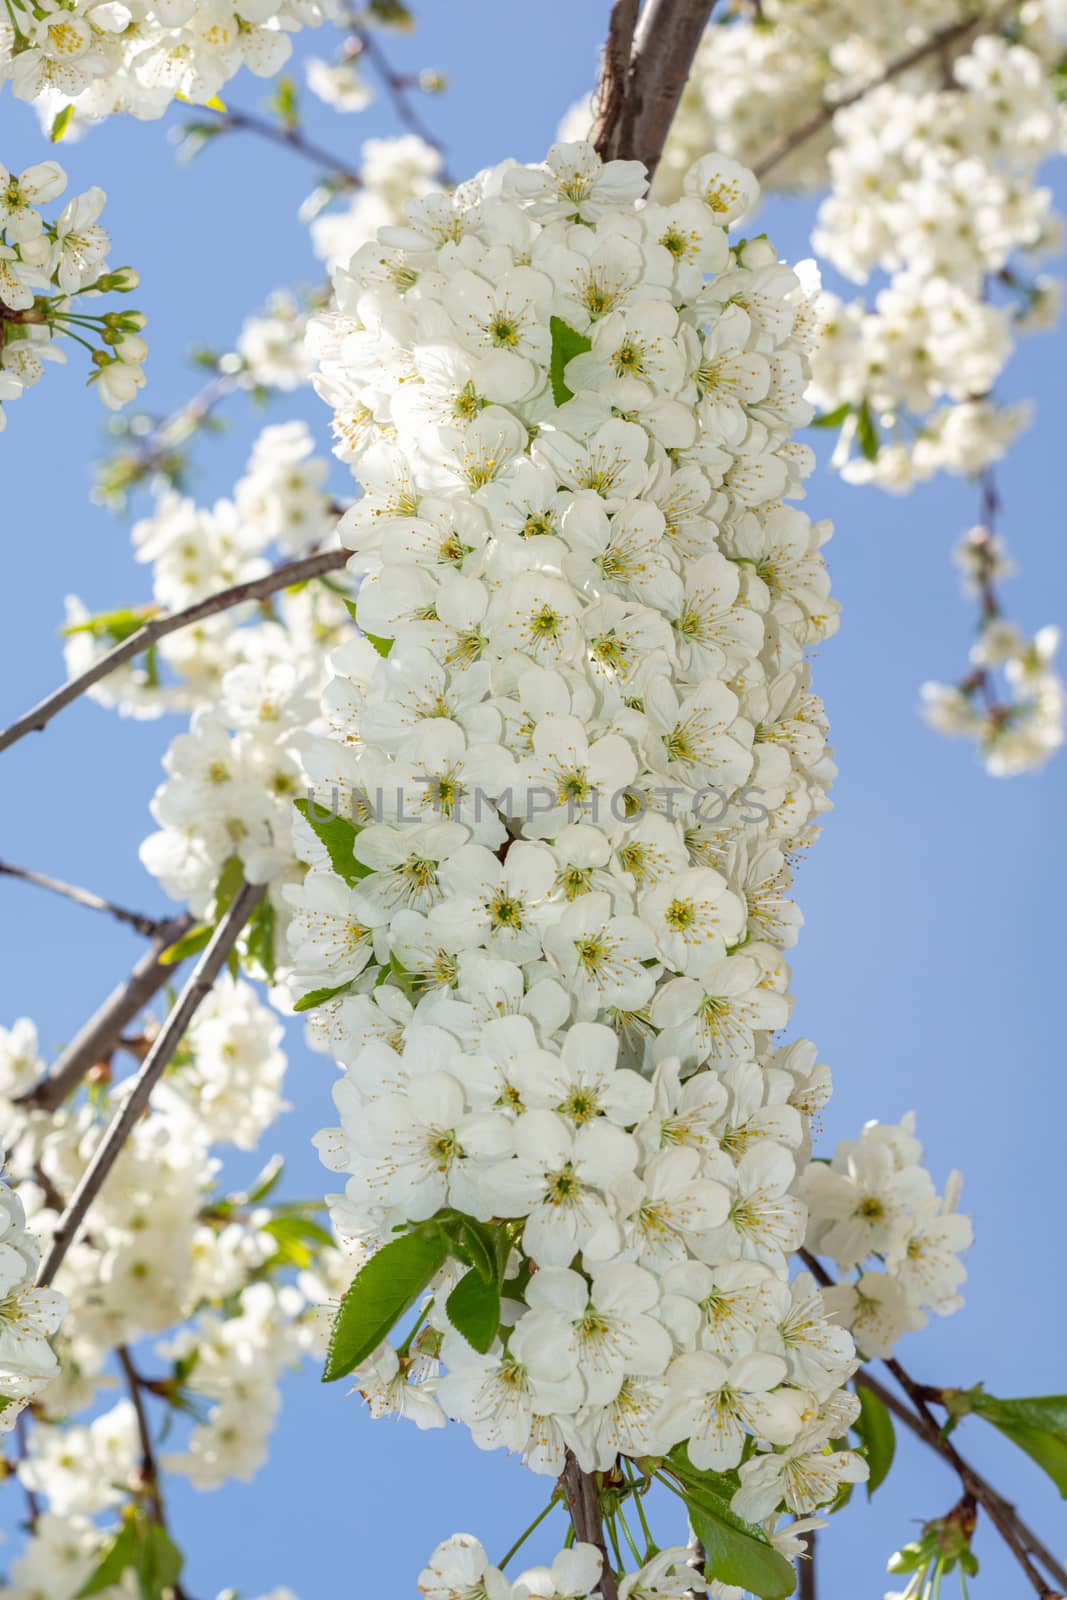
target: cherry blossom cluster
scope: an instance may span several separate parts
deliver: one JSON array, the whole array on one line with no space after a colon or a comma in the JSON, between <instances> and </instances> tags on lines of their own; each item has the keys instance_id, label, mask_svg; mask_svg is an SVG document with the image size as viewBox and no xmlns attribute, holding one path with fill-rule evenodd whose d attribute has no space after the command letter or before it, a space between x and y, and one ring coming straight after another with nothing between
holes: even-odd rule
<instances>
[{"instance_id":1,"label":"cherry blossom cluster","mask_svg":"<svg viewBox=\"0 0 1067 1600\"><path fill-rule=\"evenodd\" d=\"M313 454L313 441L304 423L292 422L264 427L255 443L245 472L230 497L205 508L171 490L158 493L152 513L134 524L133 541L137 558L152 568L152 605L92 615L78 597L68 597L65 655L69 673L83 671L155 611L179 611L227 587L261 577L270 570L272 554L294 557L334 541L336 516L324 487L327 463ZM236 726L272 720L272 706L284 677L294 685L318 674L321 652L347 614L339 596L320 584L292 592L282 590L268 610L251 603L230 608L164 637L152 653L111 674L92 691L94 699L140 718L211 705ZM254 707L255 684L272 684L259 716ZM285 720L290 727L306 713L308 707L296 704ZM222 685L237 668L244 671L224 694Z\"/></svg>"},{"instance_id":2,"label":"cherry blossom cluster","mask_svg":"<svg viewBox=\"0 0 1067 1600\"><path fill-rule=\"evenodd\" d=\"M9 1564L3 1590L6 1600L76 1600L86 1585L94 1579L108 1546L110 1534L87 1516L80 1514L60 1515L54 1512L43 1512L28 1531L23 1549ZM92 1592L101 1600L128 1600L132 1591L124 1578ZM289 1589L276 1588L269 1593L249 1600L297 1600ZM237 1600L237 1590L226 1589L217 1600Z\"/></svg>"},{"instance_id":3,"label":"cherry blossom cluster","mask_svg":"<svg viewBox=\"0 0 1067 1600\"><path fill-rule=\"evenodd\" d=\"M61 130L71 120L92 122L122 111L143 119L160 118L175 98L201 104L212 101L243 66L258 77L273 77L290 57L292 32L321 24L335 9L319 0L237 0L233 6L212 0L127 0L101 5L92 0L74 0L62 6L34 6L26 0L11 0L0 22L0 84L9 79L15 97L36 104L46 118L59 117Z\"/></svg>"},{"instance_id":4,"label":"cherry blossom cluster","mask_svg":"<svg viewBox=\"0 0 1067 1600\"><path fill-rule=\"evenodd\" d=\"M469 1534L458 1534L438 1545L418 1580L419 1593L427 1600L456 1600L460 1597L484 1595L490 1600L598 1600L603 1564L601 1553L593 1546L580 1541L559 1553L550 1564L528 1569L512 1581L491 1564L481 1543ZM698 1570L687 1564L690 1553L685 1546L673 1546L660 1551L639 1570L625 1576L619 1587L620 1600L684 1600L687 1594L728 1594L732 1592L717 1584L707 1585Z\"/></svg>"},{"instance_id":5,"label":"cherry blossom cluster","mask_svg":"<svg viewBox=\"0 0 1067 1600\"><path fill-rule=\"evenodd\" d=\"M375 1411L408 1413L423 1427L459 1417L481 1447L514 1449L536 1471L558 1475L569 1449L590 1472L685 1441L695 1466L739 1471L764 1520L785 1504L778 1462L797 1459L790 1510L808 1512L864 1465L826 1450L854 1414L852 1340L826 1318L811 1280L787 1278L806 1220L794 1186L807 1157L809 1118L829 1093L828 1073L805 1043L774 1050L769 1035L789 1019L787 950L801 918L789 895L796 854L815 837L833 770L804 652L837 626L821 549L830 529L791 507L813 458L791 435L805 420L810 301L767 242L726 239L758 195L750 173L715 155L694 165L674 205L644 204L645 170L576 144L554 146L544 166L495 168L451 195L426 196L334 275L337 310L316 328L321 393L334 404L338 447L365 490L339 526L360 580L355 615L363 634L336 650L323 706L333 734L306 755L320 805L295 824L308 876L287 892L295 991L345 1072L336 1095L342 1126L320 1137L324 1160L349 1181L331 1203L336 1231L366 1252L447 1207L481 1220L508 1219L512 1250L502 1331L483 1355L455 1329L444 1307L460 1268L441 1269L414 1346L382 1345L357 1376Z\"/></svg>"},{"instance_id":6,"label":"cherry blossom cluster","mask_svg":"<svg viewBox=\"0 0 1067 1600\"><path fill-rule=\"evenodd\" d=\"M90 350L93 368L90 379L106 406L117 410L128 403L145 381L141 365L148 350L141 333L146 319L137 311L90 314L81 297L95 298L107 292L126 293L136 289L139 279L131 267L108 271L109 236L99 222L106 196L95 187L68 201L55 219L46 221L41 208L65 193L68 177L57 162L49 160L35 164L17 175L0 165L0 431L6 426L4 403L17 399L42 376L45 361L66 362L59 340L73 340Z\"/></svg>"},{"instance_id":7,"label":"cherry blossom cluster","mask_svg":"<svg viewBox=\"0 0 1067 1600\"><path fill-rule=\"evenodd\" d=\"M989 392L1013 351L1015 332L1050 325L1059 307L1056 281L1034 274L1033 263L1059 245L1059 223L1037 174L1042 164L1065 148L1065 124L1055 76L1063 53L1061 9L1035 2L1009 14L992 0L964 10L953 0L936 0L904 18L897 10L824 3L797 7L774 0L756 17L744 10L708 30L658 180L662 193L673 193L688 159L710 142L756 165L769 164L776 188L828 188L812 237L816 255L854 283L876 283L870 301L825 294L818 307L823 336L813 354L811 398L842 427L836 461L848 479L900 491L940 470L969 474L1001 456L1027 418L1027 407L996 405Z\"/></svg>"},{"instance_id":8,"label":"cherry blossom cluster","mask_svg":"<svg viewBox=\"0 0 1067 1600\"><path fill-rule=\"evenodd\" d=\"M253 1476L266 1459L283 1371L324 1348L325 1326L313 1304L334 1296L348 1275L341 1258L304 1210L267 1200L280 1168L269 1165L251 1194L228 1195L217 1187L221 1152L228 1146L251 1150L285 1105L280 1095L286 1063L278 1018L244 981L225 979L211 993L93 1208L92 1224L66 1255L55 1290L31 1288L39 1254L124 1088L98 1070L87 1097L50 1112L19 1101L45 1074L34 1026L27 1018L0 1032L0 1119L19 1196L3 1187L10 1267L0 1323L0 1392L36 1405L16 1471L42 1510L24 1553L14 1564L4 1594L74 1598L101 1559L111 1532L87 1520L117 1511L141 1491L142 1443L132 1395L99 1412L98 1401L114 1389L110 1366L115 1348L139 1348L177 1326L151 1353L158 1369L143 1394L196 1418L159 1465L205 1488ZM66 1304L71 1308L55 1341L60 1365L48 1344ZM0 1410L0 1427L10 1426L18 1407ZM134 1053L150 1041L151 1023L144 1038L127 1043Z\"/></svg>"},{"instance_id":9,"label":"cherry blossom cluster","mask_svg":"<svg viewBox=\"0 0 1067 1600\"><path fill-rule=\"evenodd\" d=\"M1013 571L1001 541L986 526L972 528L957 546L957 563L963 574L965 593L977 597L981 605L977 637L970 653L970 670L955 686L929 681L922 689L924 716L940 732L974 738L986 768L993 776L1010 776L1042 766L1064 742L1065 696L1063 680L1053 664L1059 643L1059 629L1046 625L1029 639L1002 614L997 596L996 582Z\"/></svg>"},{"instance_id":10,"label":"cherry blossom cluster","mask_svg":"<svg viewBox=\"0 0 1067 1600\"><path fill-rule=\"evenodd\" d=\"M824 1303L838 1325L849 1328L861 1353L868 1358L891 1355L901 1335L926 1326L926 1310L946 1316L963 1306L959 1289L967 1274L959 1255L972 1243L973 1231L969 1218L958 1210L962 1179L953 1172L940 1196L923 1164L923 1150L914 1134L914 1114L908 1114L898 1125L866 1124L858 1140L840 1142L829 1164L811 1163L804 1177L801 1190L808 1207L808 1249L833 1261L842 1270L856 1276L824 1292Z\"/></svg>"},{"instance_id":11,"label":"cherry blossom cluster","mask_svg":"<svg viewBox=\"0 0 1067 1600\"><path fill-rule=\"evenodd\" d=\"M68 1308L63 1295L52 1289L34 1287L40 1256L37 1240L28 1228L22 1200L7 1181L0 1181L0 1408L0 1433L9 1431L27 1404L39 1397L58 1372L58 1363L51 1343Z\"/></svg>"},{"instance_id":12,"label":"cherry blossom cluster","mask_svg":"<svg viewBox=\"0 0 1067 1600\"><path fill-rule=\"evenodd\" d=\"M316 205L314 198L307 208L312 247L330 272L346 266L359 248L373 240L381 227L404 225L408 203L442 191L442 159L440 151L415 133L397 137L368 139L362 144L360 158L361 186L345 197L345 205L325 211ZM323 201L334 196L323 194Z\"/></svg>"}]
</instances>

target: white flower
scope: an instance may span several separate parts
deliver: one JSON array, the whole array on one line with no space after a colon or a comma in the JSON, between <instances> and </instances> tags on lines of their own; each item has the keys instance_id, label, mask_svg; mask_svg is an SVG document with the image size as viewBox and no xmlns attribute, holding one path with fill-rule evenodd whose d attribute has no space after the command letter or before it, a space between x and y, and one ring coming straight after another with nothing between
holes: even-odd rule
<instances>
[{"instance_id":1,"label":"white flower","mask_svg":"<svg viewBox=\"0 0 1067 1600\"><path fill-rule=\"evenodd\" d=\"M664 1439L686 1439L690 1459L696 1467L722 1472L739 1465L746 1431L777 1445L786 1444L796 1437L800 1424L797 1404L785 1394L775 1392L786 1375L785 1364L775 1357L754 1352L738 1358L728 1366L711 1353L699 1352L676 1357L668 1372L671 1395L668 1411L661 1423Z\"/></svg>"}]
</instances>

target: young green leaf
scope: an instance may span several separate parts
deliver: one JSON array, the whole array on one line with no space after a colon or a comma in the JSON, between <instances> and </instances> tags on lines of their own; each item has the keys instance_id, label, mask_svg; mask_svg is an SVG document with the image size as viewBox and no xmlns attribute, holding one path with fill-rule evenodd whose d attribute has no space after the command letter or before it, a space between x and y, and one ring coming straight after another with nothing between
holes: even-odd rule
<instances>
[{"instance_id":1,"label":"young green leaf","mask_svg":"<svg viewBox=\"0 0 1067 1600\"><path fill-rule=\"evenodd\" d=\"M52 122L50 130L50 139L53 144L62 140L74 114L74 104L67 104L57 113Z\"/></svg>"},{"instance_id":2,"label":"young green leaf","mask_svg":"<svg viewBox=\"0 0 1067 1600\"><path fill-rule=\"evenodd\" d=\"M144 1526L137 1553L137 1576L141 1600L164 1600L165 1596L172 1595L183 1566L183 1556L163 1526L155 1521L149 1521Z\"/></svg>"},{"instance_id":3,"label":"young green leaf","mask_svg":"<svg viewBox=\"0 0 1067 1600\"><path fill-rule=\"evenodd\" d=\"M592 349L591 341L585 336L572 328L560 318L552 316L550 320L551 344L550 367L550 379L554 403L559 406L573 398L573 393L566 384L564 376L566 365L576 356Z\"/></svg>"},{"instance_id":4,"label":"young green leaf","mask_svg":"<svg viewBox=\"0 0 1067 1600\"><path fill-rule=\"evenodd\" d=\"M375 635L364 630L364 635L380 656L384 658L388 657L392 649L394 641ZM356 619L353 612L353 619Z\"/></svg>"},{"instance_id":5,"label":"young green leaf","mask_svg":"<svg viewBox=\"0 0 1067 1600\"><path fill-rule=\"evenodd\" d=\"M371 869L355 859L353 852L354 841L359 831L351 821L332 813L322 814L322 808L307 799L298 799L294 803L296 809L304 818L326 848L334 871L351 885L370 874Z\"/></svg>"},{"instance_id":6,"label":"young green leaf","mask_svg":"<svg viewBox=\"0 0 1067 1600\"><path fill-rule=\"evenodd\" d=\"M245 881L244 864L239 856L231 855L224 861L215 889L212 916L213 922L217 923L229 908Z\"/></svg>"},{"instance_id":7,"label":"young green leaf","mask_svg":"<svg viewBox=\"0 0 1067 1600\"><path fill-rule=\"evenodd\" d=\"M822 413L814 417L809 426L821 428L829 428L838 427L852 411L852 404L846 401L828 412Z\"/></svg>"},{"instance_id":8,"label":"young green leaf","mask_svg":"<svg viewBox=\"0 0 1067 1600\"><path fill-rule=\"evenodd\" d=\"M453 1325L474 1349L483 1354L487 1353L498 1331L500 1319L500 1285L494 1280L487 1283L476 1268L472 1268L459 1282L446 1301L446 1311Z\"/></svg>"},{"instance_id":9,"label":"young green leaf","mask_svg":"<svg viewBox=\"0 0 1067 1600\"><path fill-rule=\"evenodd\" d=\"M319 1224L309 1218L294 1214L274 1216L265 1224L263 1230L275 1239L278 1249L272 1263L290 1265L302 1270L311 1264L314 1254L312 1246L332 1246L334 1242L331 1234Z\"/></svg>"},{"instance_id":10,"label":"young green leaf","mask_svg":"<svg viewBox=\"0 0 1067 1600\"><path fill-rule=\"evenodd\" d=\"M351 981L332 988L323 988L310 991L294 1003L294 1011L300 1013L313 1009L348 991L351 986Z\"/></svg>"},{"instance_id":11,"label":"young green leaf","mask_svg":"<svg viewBox=\"0 0 1067 1600\"><path fill-rule=\"evenodd\" d=\"M872 462L876 460L880 450L880 439L878 431L873 420L869 404L865 398L857 412L857 425L856 436L861 452L865 459Z\"/></svg>"},{"instance_id":12,"label":"young green leaf","mask_svg":"<svg viewBox=\"0 0 1067 1600\"><path fill-rule=\"evenodd\" d=\"M196 924L180 939L165 949L158 958L162 965L175 964L203 950L209 941L213 931L212 927L206 924Z\"/></svg>"},{"instance_id":13,"label":"young green leaf","mask_svg":"<svg viewBox=\"0 0 1067 1600\"><path fill-rule=\"evenodd\" d=\"M134 1520L123 1522L118 1531L105 1550L99 1562L76 1596L76 1600L85 1600L118 1584L126 1571L137 1563L140 1538L140 1530Z\"/></svg>"},{"instance_id":14,"label":"young green leaf","mask_svg":"<svg viewBox=\"0 0 1067 1600\"><path fill-rule=\"evenodd\" d=\"M867 1483L867 1494L869 1499L885 1479L892 1465L896 1445L894 1425L890 1414L881 1399L870 1389L857 1385L856 1392L861 1405L860 1414L853 1427L865 1449L869 1472Z\"/></svg>"},{"instance_id":15,"label":"young green leaf","mask_svg":"<svg viewBox=\"0 0 1067 1600\"><path fill-rule=\"evenodd\" d=\"M248 957L253 960L263 972L268 982L273 982L275 977L275 909L268 896L264 896L259 902L249 924L246 946Z\"/></svg>"},{"instance_id":16,"label":"young green leaf","mask_svg":"<svg viewBox=\"0 0 1067 1600\"><path fill-rule=\"evenodd\" d=\"M763 1600L783 1600L795 1592L796 1578L792 1564L769 1544L762 1529L735 1516L728 1504L709 1490L686 1484L686 1501L693 1530L705 1550L705 1573L707 1578L748 1590Z\"/></svg>"},{"instance_id":17,"label":"young green leaf","mask_svg":"<svg viewBox=\"0 0 1067 1600\"><path fill-rule=\"evenodd\" d=\"M409 1309L448 1257L448 1240L438 1228L422 1227L391 1241L366 1263L345 1294L332 1329L322 1381L330 1382L345 1376L369 1357L404 1313Z\"/></svg>"},{"instance_id":18,"label":"young green leaf","mask_svg":"<svg viewBox=\"0 0 1067 1600\"><path fill-rule=\"evenodd\" d=\"M1058 1487L1063 1498L1067 1499L1067 1395L1000 1399L977 1390L968 1395L970 1409L987 1420L1042 1468Z\"/></svg>"}]
</instances>

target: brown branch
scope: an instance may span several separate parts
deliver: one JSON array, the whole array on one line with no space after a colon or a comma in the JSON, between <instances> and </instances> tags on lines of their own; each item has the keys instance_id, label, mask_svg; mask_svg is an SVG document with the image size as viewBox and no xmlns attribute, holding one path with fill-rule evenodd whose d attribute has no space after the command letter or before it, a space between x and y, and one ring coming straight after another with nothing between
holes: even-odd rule
<instances>
[{"instance_id":1,"label":"brown branch","mask_svg":"<svg viewBox=\"0 0 1067 1600\"><path fill-rule=\"evenodd\" d=\"M92 1203L118 1157L125 1142L148 1103L151 1094L203 1000L207 997L236 943L237 938L265 892L263 885L244 884L215 930L134 1079L129 1090L93 1154L66 1207L36 1280L39 1287L50 1284L81 1228Z\"/></svg>"},{"instance_id":2,"label":"brown branch","mask_svg":"<svg viewBox=\"0 0 1067 1600\"><path fill-rule=\"evenodd\" d=\"M105 912L120 922L132 927L140 934L150 937L159 932L166 919L152 917L126 909L97 895L93 892L41 873L0 860L0 875L5 875L43 888L88 908Z\"/></svg>"},{"instance_id":3,"label":"brown branch","mask_svg":"<svg viewBox=\"0 0 1067 1600\"><path fill-rule=\"evenodd\" d=\"M817 1600L816 1545L816 1532L813 1528L807 1535L807 1551L800 1559L797 1566L798 1582L797 1594L798 1600Z\"/></svg>"},{"instance_id":4,"label":"brown branch","mask_svg":"<svg viewBox=\"0 0 1067 1600\"><path fill-rule=\"evenodd\" d=\"M120 1043L124 1030L175 974L175 966L161 962L162 954L193 927L193 919L187 912L160 925L151 947L140 959L129 976L118 986L83 1027L36 1086L18 1098L15 1103L27 1109L54 1111L97 1063L108 1060Z\"/></svg>"},{"instance_id":5,"label":"brown branch","mask_svg":"<svg viewBox=\"0 0 1067 1600\"><path fill-rule=\"evenodd\" d=\"M829 125L838 112L857 103L869 94L928 59L942 54L956 44L961 44L971 35L994 32L1015 7L1009 6L989 16L972 16L938 30L922 43L893 60L879 77L830 104L826 104L781 139L762 160L753 164L753 172L761 180L790 155Z\"/></svg>"},{"instance_id":6,"label":"brown branch","mask_svg":"<svg viewBox=\"0 0 1067 1600\"><path fill-rule=\"evenodd\" d=\"M348 19L353 38L360 52L366 56L382 84L400 124L443 155L443 143L418 114L412 102L410 91L417 80L394 69L372 30L358 25L353 19ZM443 168L440 175L446 186L454 187L454 178Z\"/></svg>"},{"instance_id":7,"label":"brown branch","mask_svg":"<svg viewBox=\"0 0 1067 1600\"><path fill-rule=\"evenodd\" d=\"M615 2L597 98L603 109L597 123L596 146L603 159L636 159L644 162L650 177L655 171L700 41L710 16L714 0L647 0L633 34L632 47L625 77L625 94L618 93L623 71L618 56L631 9L621 0Z\"/></svg>"},{"instance_id":8,"label":"brown branch","mask_svg":"<svg viewBox=\"0 0 1067 1600\"><path fill-rule=\"evenodd\" d=\"M594 123L590 139L604 159L609 159L608 152L614 141L621 145L625 143L627 102L630 89L631 58L640 0L615 0L610 17L608 35L604 48L600 76L594 99Z\"/></svg>"},{"instance_id":9,"label":"brown branch","mask_svg":"<svg viewBox=\"0 0 1067 1600\"><path fill-rule=\"evenodd\" d=\"M593 1545L601 1554L603 1563L600 1591L603 1600L617 1600L618 1592L616 1578L606 1543L596 1474L583 1472L572 1452L568 1451L563 1472L559 1481L566 1500L577 1540Z\"/></svg>"},{"instance_id":10,"label":"brown branch","mask_svg":"<svg viewBox=\"0 0 1067 1600\"><path fill-rule=\"evenodd\" d=\"M959 1452L943 1432L928 1403L929 1390L912 1378L894 1357L882 1361L910 1400L914 1410L909 1410L866 1371L857 1372L855 1382L875 1393L893 1414L955 1471L965 1492L983 1508L1041 1600L1063 1600L1067 1590L1067 1570L1012 1506ZM800 1254L804 1263L823 1287L835 1287L835 1281L816 1257L805 1249ZM1031 1555L1040 1561L1059 1588L1052 1589L1030 1560Z\"/></svg>"},{"instance_id":11,"label":"brown branch","mask_svg":"<svg viewBox=\"0 0 1067 1600\"><path fill-rule=\"evenodd\" d=\"M15 1429L16 1459L19 1463L26 1461L28 1454L27 1412L23 1409L16 1418ZM42 1505L37 1493L27 1485L22 1484L26 1504L28 1525L32 1532L36 1528L42 1514Z\"/></svg>"},{"instance_id":12,"label":"brown branch","mask_svg":"<svg viewBox=\"0 0 1067 1600\"><path fill-rule=\"evenodd\" d=\"M116 1356L123 1371L129 1396L134 1409L141 1452L140 1476L149 1505L152 1517L161 1527L166 1527L166 1519L159 1481L159 1473L142 1393L142 1380L134 1364L129 1348L125 1345L119 1345L116 1349Z\"/></svg>"},{"instance_id":13,"label":"brown branch","mask_svg":"<svg viewBox=\"0 0 1067 1600\"><path fill-rule=\"evenodd\" d=\"M288 127L282 122L275 122L245 110L228 110L217 113L220 125L219 132L242 131L249 132L289 150L313 162L326 172L340 188L349 191L362 187L364 182L362 175L335 155L309 140L297 127ZM214 111L214 107L203 108Z\"/></svg>"},{"instance_id":14,"label":"brown branch","mask_svg":"<svg viewBox=\"0 0 1067 1600\"><path fill-rule=\"evenodd\" d=\"M283 588L298 584L344 566L351 553L342 548L324 550L301 559L279 565L262 577L224 589L180 611L155 616L83 672L54 691L0 734L0 751L7 749L31 732L40 731L63 709L108 675L171 633L246 602L261 600Z\"/></svg>"}]
</instances>

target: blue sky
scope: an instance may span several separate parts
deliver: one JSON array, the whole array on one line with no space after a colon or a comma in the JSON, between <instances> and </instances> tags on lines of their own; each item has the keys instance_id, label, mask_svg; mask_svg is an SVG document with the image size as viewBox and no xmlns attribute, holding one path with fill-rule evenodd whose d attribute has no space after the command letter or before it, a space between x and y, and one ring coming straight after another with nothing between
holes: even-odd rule
<instances>
[{"instance_id":1,"label":"blue sky","mask_svg":"<svg viewBox=\"0 0 1067 1600\"><path fill-rule=\"evenodd\" d=\"M818 654L815 685L828 704L840 772L832 815L797 884L807 923L796 956L794 1033L813 1037L835 1072L835 1095L825 1119L826 1149L871 1117L892 1121L914 1107L936 1181L958 1164L977 1231L964 1312L905 1341L901 1357L926 1381L1016 1394L1064 1391L1062 1247L1052 1245L1063 1209L1067 1106L1057 995L1062 994L1064 863L1059 847L1066 765L1007 783L986 777L969 747L932 734L915 714L921 681L958 675L973 627L948 552L976 515L977 495L968 484L944 480L901 499L849 488L821 469L809 486L809 509L837 523L830 559L844 626ZM288 1380L271 1463L253 1484L202 1495L175 1481L167 1493L197 1600L231 1583L250 1596L285 1582L304 1600L407 1593L433 1543L458 1528L477 1532L498 1556L547 1499L549 1489L503 1456L479 1454L459 1427L428 1436L370 1419L310 1369ZM113 123L60 152L75 188L104 184L114 261L137 265L151 348L146 406L166 412L198 384L185 358L193 345L229 346L244 315L279 284L318 276L297 210L314 170L243 135L219 142L190 166L179 166L167 137L176 117L162 124ZM127 521L89 504L90 469L103 444L103 413L75 360L11 407L2 451L8 620L0 639L0 718L5 722L63 676L57 629L67 591L99 611L146 598L146 572L130 559ZM136 859L162 752L177 724L123 722L85 703L2 758L0 854L155 912L163 899ZM549 0L523 7L457 0L427 11L414 40L388 39L396 63L445 69L451 92L424 105L460 176L506 155L539 159L563 110L589 85L606 6ZM1003 394L1036 400L1036 419L1001 470L1005 534L1022 570L1006 591L1011 612L1028 629L1067 615L1067 546L1057 459L1067 398L1064 334L1031 338L1010 368ZM47 1048L58 1048L137 956L136 936L21 885L0 881L5 957L0 978L0 1022L33 1015ZM905 1443L899 1467L868 1509L862 1493L820 1542L821 1600L880 1598L886 1556L956 1497L956 1485L939 1464ZM293 1192L327 1188L308 1137L331 1119L331 1067L293 1035L288 1093L294 1105L264 1146L287 1154ZM1057 1548L1067 1550L1063 1505L1035 1467L972 1421L960 1439L1008 1496L1021 1501ZM193 488L202 499L225 493L241 470L260 419L239 399L223 437L202 441ZM313 114L312 130L351 161L364 137L398 131L388 106L378 104L356 118ZM46 153L33 113L5 96L0 102L0 159L15 170ZM772 202L762 217L784 256L806 255L812 206ZM979 1535L985 1595L1022 1594L1022 1581L993 1536ZM267 421L305 415L327 450L325 410L308 397L271 406ZM247 76L229 87L233 106L255 107L265 87ZM529 1547L534 1554L557 1548L558 1514ZM9 1485L5 1526L21 1514Z\"/></svg>"}]
</instances>

